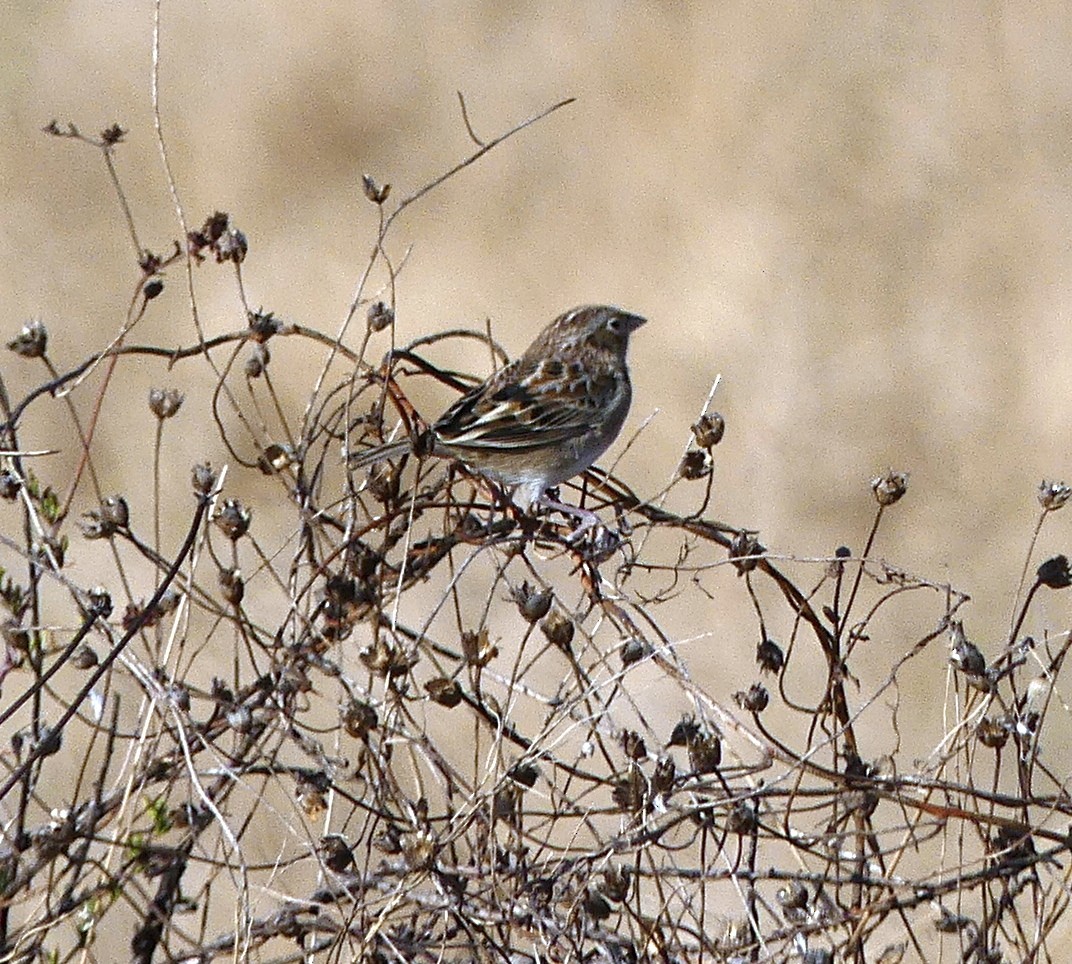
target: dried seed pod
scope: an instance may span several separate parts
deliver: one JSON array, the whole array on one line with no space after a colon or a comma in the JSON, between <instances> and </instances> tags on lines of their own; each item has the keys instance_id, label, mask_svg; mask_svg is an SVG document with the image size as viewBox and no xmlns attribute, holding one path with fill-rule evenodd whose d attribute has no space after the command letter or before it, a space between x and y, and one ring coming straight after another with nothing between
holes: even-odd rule
<instances>
[{"instance_id":1,"label":"dried seed pod","mask_svg":"<svg viewBox=\"0 0 1072 964\"><path fill-rule=\"evenodd\" d=\"M311 692L314 688L313 682L307 673L298 665L292 663L283 666L276 678L276 691L284 700L293 695Z\"/></svg>"},{"instance_id":2,"label":"dried seed pod","mask_svg":"<svg viewBox=\"0 0 1072 964\"><path fill-rule=\"evenodd\" d=\"M363 740L367 738L370 732L377 729L379 724L378 715L374 707L367 703L353 698L343 709L341 715L344 728L351 737Z\"/></svg>"},{"instance_id":3,"label":"dried seed pod","mask_svg":"<svg viewBox=\"0 0 1072 964\"><path fill-rule=\"evenodd\" d=\"M100 136L102 143L107 146L113 146L122 142L128 130L123 129L118 123L115 123L101 131Z\"/></svg>"},{"instance_id":4,"label":"dried seed pod","mask_svg":"<svg viewBox=\"0 0 1072 964\"><path fill-rule=\"evenodd\" d=\"M346 569L359 579L366 580L375 573L382 560L382 555L364 542L355 541L347 547Z\"/></svg>"},{"instance_id":5,"label":"dried seed pod","mask_svg":"<svg viewBox=\"0 0 1072 964\"><path fill-rule=\"evenodd\" d=\"M99 665L99 658L96 652L89 646L85 644L80 644L72 654L70 661L71 665L78 669L83 670L91 669Z\"/></svg>"},{"instance_id":6,"label":"dried seed pod","mask_svg":"<svg viewBox=\"0 0 1072 964\"><path fill-rule=\"evenodd\" d=\"M362 176L362 180L363 188L366 198L377 205L382 205L389 196L391 188L391 184L385 184L381 187L372 177L366 174Z\"/></svg>"},{"instance_id":7,"label":"dried seed pod","mask_svg":"<svg viewBox=\"0 0 1072 964\"><path fill-rule=\"evenodd\" d=\"M885 475L872 479L870 484L876 500L881 507L890 506L897 502L907 492L908 473L890 469Z\"/></svg>"},{"instance_id":8,"label":"dried seed pod","mask_svg":"<svg viewBox=\"0 0 1072 964\"><path fill-rule=\"evenodd\" d=\"M749 712L759 713L766 709L769 703L769 692L761 683L753 683L747 691L737 691L732 695L738 706Z\"/></svg>"},{"instance_id":9,"label":"dried seed pod","mask_svg":"<svg viewBox=\"0 0 1072 964\"><path fill-rule=\"evenodd\" d=\"M283 324L272 312L266 312L261 309L249 312L247 320L251 335L255 342L264 343L282 330Z\"/></svg>"},{"instance_id":10,"label":"dried seed pod","mask_svg":"<svg viewBox=\"0 0 1072 964\"><path fill-rule=\"evenodd\" d=\"M16 498L21 487L20 481L17 475L7 468L0 470L0 498L10 502Z\"/></svg>"},{"instance_id":11,"label":"dried seed pod","mask_svg":"<svg viewBox=\"0 0 1072 964\"><path fill-rule=\"evenodd\" d=\"M235 702L234 694L230 687L219 677L214 677L211 682L210 689L210 695L214 702L223 704L227 704Z\"/></svg>"},{"instance_id":12,"label":"dried seed pod","mask_svg":"<svg viewBox=\"0 0 1072 964\"><path fill-rule=\"evenodd\" d=\"M562 613L556 610L548 614L541 623L540 627L549 642L564 652L569 652L575 630L575 626L572 620Z\"/></svg>"},{"instance_id":13,"label":"dried seed pod","mask_svg":"<svg viewBox=\"0 0 1072 964\"><path fill-rule=\"evenodd\" d=\"M651 785L654 794L664 796L671 792L676 775L676 767L673 759L667 756L659 759L652 774Z\"/></svg>"},{"instance_id":14,"label":"dried seed pod","mask_svg":"<svg viewBox=\"0 0 1072 964\"><path fill-rule=\"evenodd\" d=\"M164 259L160 256L147 249L144 249L138 259L138 265L147 279L151 277L162 269L164 265ZM161 279L155 279L159 280L162 288L163 283Z\"/></svg>"},{"instance_id":15,"label":"dried seed pod","mask_svg":"<svg viewBox=\"0 0 1072 964\"><path fill-rule=\"evenodd\" d=\"M632 875L630 869L624 866L613 866L606 869L603 873L601 892L611 901L615 903L622 903L629 897L632 881Z\"/></svg>"},{"instance_id":16,"label":"dried seed pod","mask_svg":"<svg viewBox=\"0 0 1072 964\"><path fill-rule=\"evenodd\" d=\"M28 358L40 358L46 354L48 336L46 326L39 320L35 319L26 323L16 337L7 343L7 348L21 357Z\"/></svg>"},{"instance_id":17,"label":"dried seed pod","mask_svg":"<svg viewBox=\"0 0 1072 964\"><path fill-rule=\"evenodd\" d=\"M555 878L547 877L538 877L528 881L525 885L524 889L535 908L546 910L554 899L555 883Z\"/></svg>"},{"instance_id":18,"label":"dried seed pod","mask_svg":"<svg viewBox=\"0 0 1072 964\"><path fill-rule=\"evenodd\" d=\"M402 847L402 832L395 824L387 824L381 832L373 837L372 844L382 853L393 856L401 853Z\"/></svg>"},{"instance_id":19,"label":"dried seed pod","mask_svg":"<svg viewBox=\"0 0 1072 964\"><path fill-rule=\"evenodd\" d=\"M377 301L370 305L367 314L367 324L370 331L375 332L379 332L390 326L395 321L395 314L393 309L382 301Z\"/></svg>"},{"instance_id":20,"label":"dried seed pod","mask_svg":"<svg viewBox=\"0 0 1072 964\"><path fill-rule=\"evenodd\" d=\"M25 727L11 736L11 745L17 759L21 759L22 752L25 747L30 753L38 753L41 757L54 755L62 748L62 732L56 728L41 724L35 728Z\"/></svg>"},{"instance_id":21,"label":"dried seed pod","mask_svg":"<svg viewBox=\"0 0 1072 964\"><path fill-rule=\"evenodd\" d=\"M422 830L404 835L401 840L402 852L409 870L416 871L429 869L434 861L436 843L435 838L429 830Z\"/></svg>"},{"instance_id":22,"label":"dried seed pod","mask_svg":"<svg viewBox=\"0 0 1072 964\"><path fill-rule=\"evenodd\" d=\"M272 475L289 468L296 468L299 464L299 459L293 447L287 444L272 443L265 448L258 460L258 466L264 475Z\"/></svg>"},{"instance_id":23,"label":"dried seed pod","mask_svg":"<svg viewBox=\"0 0 1072 964\"><path fill-rule=\"evenodd\" d=\"M159 620L153 617L152 613L144 612L142 603L131 601L126 606L121 621L122 626L125 632L129 632L140 626L149 627L156 624Z\"/></svg>"},{"instance_id":24,"label":"dried seed pod","mask_svg":"<svg viewBox=\"0 0 1072 964\"><path fill-rule=\"evenodd\" d=\"M227 538L235 543L248 532L251 522L251 510L245 507L240 500L231 498L223 501L216 514L214 521Z\"/></svg>"},{"instance_id":25,"label":"dried seed pod","mask_svg":"<svg viewBox=\"0 0 1072 964\"><path fill-rule=\"evenodd\" d=\"M756 661L762 673L779 673L784 666L785 660L784 654L781 648L774 640L766 638L757 646Z\"/></svg>"},{"instance_id":26,"label":"dried seed pod","mask_svg":"<svg viewBox=\"0 0 1072 964\"><path fill-rule=\"evenodd\" d=\"M1063 482L1042 480L1038 490L1038 500L1045 511L1056 511L1064 506L1072 495L1072 488Z\"/></svg>"},{"instance_id":27,"label":"dried seed pod","mask_svg":"<svg viewBox=\"0 0 1072 964\"><path fill-rule=\"evenodd\" d=\"M950 630L950 651L949 660L956 670L970 677L980 677L985 675L987 667L985 659L979 649L967 638L960 621L953 621Z\"/></svg>"},{"instance_id":28,"label":"dried seed pod","mask_svg":"<svg viewBox=\"0 0 1072 964\"><path fill-rule=\"evenodd\" d=\"M691 426L696 444L702 449L709 450L718 444L723 439L725 428L725 421L722 415L716 412L712 412L703 415L696 423Z\"/></svg>"},{"instance_id":29,"label":"dried seed pod","mask_svg":"<svg viewBox=\"0 0 1072 964\"><path fill-rule=\"evenodd\" d=\"M610 916L612 909L607 899L593 889L589 888L586 892L582 902L582 907L584 911L592 920L599 921L604 920Z\"/></svg>"},{"instance_id":30,"label":"dried seed pod","mask_svg":"<svg viewBox=\"0 0 1072 964\"><path fill-rule=\"evenodd\" d=\"M317 851L326 867L336 873L344 872L353 865L354 861L353 853L345 838L338 834L329 834L322 837L317 846Z\"/></svg>"},{"instance_id":31,"label":"dried seed pod","mask_svg":"<svg viewBox=\"0 0 1072 964\"><path fill-rule=\"evenodd\" d=\"M358 593L356 580L347 574L339 573L331 573L325 580L324 596L326 600L337 606L343 607L354 603L357 599Z\"/></svg>"},{"instance_id":32,"label":"dried seed pod","mask_svg":"<svg viewBox=\"0 0 1072 964\"><path fill-rule=\"evenodd\" d=\"M420 660L416 650L406 650L390 642L381 635L371 644L360 651L358 656L368 669L380 676L391 678L405 675Z\"/></svg>"},{"instance_id":33,"label":"dried seed pod","mask_svg":"<svg viewBox=\"0 0 1072 964\"><path fill-rule=\"evenodd\" d=\"M190 231L187 235L187 252L199 262L204 260L205 256L204 251L208 249L214 251L216 244L227 229L229 224L229 215L224 212L217 211L209 215L200 229Z\"/></svg>"},{"instance_id":34,"label":"dried seed pod","mask_svg":"<svg viewBox=\"0 0 1072 964\"><path fill-rule=\"evenodd\" d=\"M778 889L776 897L779 903L785 909L801 909L807 906L809 895L808 890L800 881L793 881Z\"/></svg>"},{"instance_id":35,"label":"dried seed pod","mask_svg":"<svg viewBox=\"0 0 1072 964\"><path fill-rule=\"evenodd\" d=\"M544 618L550 609L554 597L552 590L540 590L524 581L521 586L514 590L513 596L522 617L526 622L535 623Z\"/></svg>"},{"instance_id":36,"label":"dried seed pod","mask_svg":"<svg viewBox=\"0 0 1072 964\"><path fill-rule=\"evenodd\" d=\"M215 247L216 258L218 263L223 263L230 260L237 265L244 261L248 252L248 241L244 233L235 227L229 226L217 243Z\"/></svg>"},{"instance_id":37,"label":"dried seed pod","mask_svg":"<svg viewBox=\"0 0 1072 964\"><path fill-rule=\"evenodd\" d=\"M77 524L84 538L91 540L112 537L119 529L126 528L129 518L129 512L126 501L120 496L113 496L103 499L97 510L91 510L83 513Z\"/></svg>"},{"instance_id":38,"label":"dried seed pod","mask_svg":"<svg viewBox=\"0 0 1072 964\"><path fill-rule=\"evenodd\" d=\"M101 503L100 513L102 521L113 529L127 528L129 521L129 509L126 500L119 495L105 497Z\"/></svg>"},{"instance_id":39,"label":"dried seed pod","mask_svg":"<svg viewBox=\"0 0 1072 964\"><path fill-rule=\"evenodd\" d=\"M113 604L111 596L105 588L100 586L95 586L88 591L87 598L87 610L94 616L98 618L105 619L110 615L113 609Z\"/></svg>"},{"instance_id":40,"label":"dried seed pod","mask_svg":"<svg viewBox=\"0 0 1072 964\"><path fill-rule=\"evenodd\" d=\"M209 462L195 464L192 471L192 483L195 494L201 497L207 497L215 490L218 480L218 475L212 468Z\"/></svg>"},{"instance_id":41,"label":"dried seed pod","mask_svg":"<svg viewBox=\"0 0 1072 964\"><path fill-rule=\"evenodd\" d=\"M999 865L1009 868L1025 868L1034 864L1037 853L1030 828L1024 825L1000 826L991 839L989 849L991 854L997 858Z\"/></svg>"},{"instance_id":42,"label":"dried seed pod","mask_svg":"<svg viewBox=\"0 0 1072 964\"><path fill-rule=\"evenodd\" d=\"M726 828L728 832L741 835L751 833L758 825L758 812L755 802L750 800L741 800L732 806L726 817Z\"/></svg>"},{"instance_id":43,"label":"dried seed pod","mask_svg":"<svg viewBox=\"0 0 1072 964\"><path fill-rule=\"evenodd\" d=\"M834 551L834 558L829 564L827 568L828 577L836 579L840 577L844 571L845 564L844 560L851 558L852 552L848 547L840 546ZM832 618L831 622L835 622ZM824 607L824 610L829 607Z\"/></svg>"},{"instance_id":44,"label":"dried seed pod","mask_svg":"<svg viewBox=\"0 0 1072 964\"><path fill-rule=\"evenodd\" d=\"M224 568L218 572L218 582L223 598L231 605L236 606L240 604L244 597L244 579L239 568Z\"/></svg>"},{"instance_id":45,"label":"dried seed pod","mask_svg":"<svg viewBox=\"0 0 1072 964\"><path fill-rule=\"evenodd\" d=\"M616 805L621 809L635 814L642 810L645 804L647 789L647 784L643 774L636 766L630 768L629 772L616 783L612 792L612 797Z\"/></svg>"},{"instance_id":46,"label":"dried seed pod","mask_svg":"<svg viewBox=\"0 0 1072 964\"><path fill-rule=\"evenodd\" d=\"M176 708L183 712L190 711L191 701L189 689L185 685L178 683L172 683L165 688L166 697Z\"/></svg>"},{"instance_id":47,"label":"dried seed pod","mask_svg":"<svg viewBox=\"0 0 1072 964\"><path fill-rule=\"evenodd\" d=\"M691 714L687 714L677 723L672 731L667 744L669 746L687 746L693 741L700 738L702 734L701 726Z\"/></svg>"},{"instance_id":48,"label":"dried seed pod","mask_svg":"<svg viewBox=\"0 0 1072 964\"><path fill-rule=\"evenodd\" d=\"M684 480L693 481L701 479L711 474L713 467L710 456L706 450L694 449L685 453L677 469L677 475Z\"/></svg>"},{"instance_id":49,"label":"dried seed pod","mask_svg":"<svg viewBox=\"0 0 1072 964\"><path fill-rule=\"evenodd\" d=\"M228 709L225 715L227 723L235 732L244 734L250 732L253 724L253 716L251 708L244 703L235 705Z\"/></svg>"},{"instance_id":50,"label":"dried seed pod","mask_svg":"<svg viewBox=\"0 0 1072 964\"><path fill-rule=\"evenodd\" d=\"M154 388L150 388L148 403L151 411L158 419L163 420L173 417L180 409L184 401L184 394L175 389Z\"/></svg>"},{"instance_id":51,"label":"dried seed pod","mask_svg":"<svg viewBox=\"0 0 1072 964\"><path fill-rule=\"evenodd\" d=\"M705 732L698 735L688 743L688 753L693 772L700 775L708 774L717 772L722 758L721 741L716 733Z\"/></svg>"},{"instance_id":52,"label":"dried seed pod","mask_svg":"<svg viewBox=\"0 0 1072 964\"><path fill-rule=\"evenodd\" d=\"M425 688L432 700L448 708L454 708L462 702L463 695L459 684L454 680L443 677L437 677L425 683Z\"/></svg>"},{"instance_id":53,"label":"dried seed pod","mask_svg":"<svg viewBox=\"0 0 1072 964\"><path fill-rule=\"evenodd\" d=\"M623 667L627 667L641 661L651 655L653 651L651 646L643 639L636 637L631 637L622 644L621 651L621 658Z\"/></svg>"},{"instance_id":54,"label":"dried seed pod","mask_svg":"<svg viewBox=\"0 0 1072 964\"><path fill-rule=\"evenodd\" d=\"M522 789L512 783L498 786L493 794L492 807L493 818L515 821L519 818L522 797Z\"/></svg>"},{"instance_id":55,"label":"dried seed pod","mask_svg":"<svg viewBox=\"0 0 1072 964\"><path fill-rule=\"evenodd\" d=\"M327 803L325 793L315 782L299 778L295 790L295 797L299 805L308 818L315 820L319 818L327 808Z\"/></svg>"},{"instance_id":56,"label":"dried seed pod","mask_svg":"<svg viewBox=\"0 0 1072 964\"><path fill-rule=\"evenodd\" d=\"M244 373L247 378L252 379L258 379L264 374L270 362L270 352L266 344L259 344L254 344L251 352L244 365Z\"/></svg>"},{"instance_id":57,"label":"dried seed pod","mask_svg":"<svg viewBox=\"0 0 1072 964\"><path fill-rule=\"evenodd\" d=\"M1062 554L1046 560L1037 570L1038 579L1039 583L1053 589L1067 588L1072 582L1072 572L1067 557Z\"/></svg>"},{"instance_id":58,"label":"dried seed pod","mask_svg":"<svg viewBox=\"0 0 1072 964\"><path fill-rule=\"evenodd\" d=\"M113 533L102 521L99 514L95 509L82 514L77 524L83 538L90 541L109 537Z\"/></svg>"},{"instance_id":59,"label":"dried seed pod","mask_svg":"<svg viewBox=\"0 0 1072 964\"><path fill-rule=\"evenodd\" d=\"M623 733L621 739L621 744L626 756L631 760L636 761L640 761L646 759L648 755L645 742L641 736L635 731L630 730Z\"/></svg>"},{"instance_id":60,"label":"dried seed pod","mask_svg":"<svg viewBox=\"0 0 1072 964\"><path fill-rule=\"evenodd\" d=\"M536 782L539 776L539 769L531 763L521 762L512 767L508 772L508 777L526 789L532 789Z\"/></svg>"},{"instance_id":61,"label":"dried seed pod","mask_svg":"<svg viewBox=\"0 0 1072 964\"><path fill-rule=\"evenodd\" d=\"M397 465L389 462L380 462L371 466L368 471L368 490L373 497L382 504L389 504L397 498L399 490L400 476Z\"/></svg>"},{"instance_id":62,"label":"dried seed pod","mask_svg":"<svg viewBox=\"0 0 1072 964\"><path fill-rule=\"evenodd\" d=\"M764 553L765 549L753 535L741 530L733 539L729 548L729 557L739 574L749 572L755 569L759 561L758 557Z\"/></svg>"},{"instance_id":63,"label":"dried seed pod","mask_svg":"<svg viewBox=\"0 0 1072 964\"><path fill-rule=\"evenodd\" d=\"M485 626L477 631L463 631L461 641L462 652L467 663L472 666L483 667L489 664L499 653L497 646L490 641L489 631Z\"/></svg>"},{"instance_id":64,"label":"dried seed pod","mask_svg":"<svg viewBox=\"0 0 1072 964\"><path fill-rule=\"evenodd\" d=\"M998 719L984 718L979 723L976 730L976 736L983 745L991 749L1001 749L1007 741L1009 736L1009 731L1006 725Z\"/></svg>"}]
</instances>

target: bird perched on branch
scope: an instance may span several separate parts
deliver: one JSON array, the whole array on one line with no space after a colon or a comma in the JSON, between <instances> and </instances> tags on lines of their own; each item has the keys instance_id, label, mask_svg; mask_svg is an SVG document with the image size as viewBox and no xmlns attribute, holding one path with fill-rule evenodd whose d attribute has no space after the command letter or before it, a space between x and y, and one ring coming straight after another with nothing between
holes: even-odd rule
<instances>
[{"instance_id":1,"label":"bird perched on branch","mask_svg":"<svg viewBox=\"0 0 1072 964\"><path fill-rule=\"evenodd\" d=\"M624 423L632 397L626 354L630 336L646 319L612 306L582 306L566 312L545 328L521 356L457 400L433 424L421 454L454 459L514 490L513 499L525 511L535 503L582 517L584 529L598 521L592 513L547 499L545 491L588 469L616 439ZM356 469L414 452L412 442L405 440L379 445L352 457L349 464Z\"/></svg>"}]
</instances>

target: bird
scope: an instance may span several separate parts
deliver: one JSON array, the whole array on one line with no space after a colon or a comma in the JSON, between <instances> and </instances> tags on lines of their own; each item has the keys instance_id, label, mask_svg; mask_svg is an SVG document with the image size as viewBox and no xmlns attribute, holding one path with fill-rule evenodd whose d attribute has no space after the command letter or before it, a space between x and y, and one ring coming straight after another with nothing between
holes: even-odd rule
<instances>
[{"instance_id":1,"label":"bird","mask_svg":"<svg viewBox=\"0 0 1072 964\"><path fill-rule=\"evenodd\" d=\"M616 439L628 415L632 393L627 358L630 337L647 319L610 305L585 305L563 313L541 331L522 355L459 398L434 422L420 447L421 455L454 459L511 490L514 503L526 513L536 504L580 517L582 531L599 522L594 513L548 499L546 491L589 469ZM409 439L379 445L350 457L350 468L358 469L415 452Z\"/></svg>"}]
</instances>

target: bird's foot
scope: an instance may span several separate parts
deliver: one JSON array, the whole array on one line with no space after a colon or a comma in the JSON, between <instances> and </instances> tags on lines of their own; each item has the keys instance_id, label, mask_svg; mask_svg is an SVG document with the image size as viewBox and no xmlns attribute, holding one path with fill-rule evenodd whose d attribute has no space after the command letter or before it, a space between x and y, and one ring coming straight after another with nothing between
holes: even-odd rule
<instances>
[{"instance_id":1,"label":"bird's foot","mask_svg":"<svg viewBox=\"0 0 1072 964\"><path fill-rule=\"evenodd\" d=\"M557 511L576 520L577 524L565 539L570 546L577 547L588 539L592 555L604 557L614 552L622 541L621 533L607 526L595 512L580 507L564 504L545 495L536 500L535 504L552 511Z\"/></svg>"}]
</instances>

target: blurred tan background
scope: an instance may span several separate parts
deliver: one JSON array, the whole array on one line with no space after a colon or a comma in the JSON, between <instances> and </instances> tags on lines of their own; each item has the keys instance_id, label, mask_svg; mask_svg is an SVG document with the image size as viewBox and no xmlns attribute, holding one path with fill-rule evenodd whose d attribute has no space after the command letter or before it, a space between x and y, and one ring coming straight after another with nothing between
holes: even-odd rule
<instances>
[{"instance_id":1,"label":"blurred tan background","mask_svg":"<svg viewBox=\"0 0 1072 964\"><path fill-rule=\"evenodd\" d=\"M393 185L392 201L415 190L471 152L455 94L464 91L475 131L487 140L566 96L578 101L508 142L408 211L391 236L395 260L413 245L398 287L398 340L489 318L512 353L558 312L584 301L612 301L651 318L634 342L634 427L657 411L642 448L623 459L620 474L644 496L667 483L715 376L723 377L713 406L727 418L710 515L758 530L770 550L818 557L843 544L860 551L875 510L867 482L890 466L911 472L909 496L891 512L874 554L972 595L967 631L991 655L1003 638L1037 512L1038 481L1072 476L1069 446L1072 280L1072 25L1065 4L875 2L867 5L564 0L550 2L164 3L162 8L161 97L163 127L182 201L193 226L215 208L229 212L251 241L243 273L251 303L330 333L338 330L375 238L376 212L360 191L363 172ZM7 12L0 46L5 135L0 142L0 281L5 342L32 316L47 323L57 366L73 366L119 331L138 273L119 207L97 153L39 132L52 118L94 134L115 121L131 131L116 160L145 246L162 253L180 235L154 139L150 92L151 3L31 3ZM97 444L104 490L125 492L135 512L150 505L148 385L178 385L196 398L201 372L141 364L124 370L132 401L109 395ZM168 346L194 343L182 270L170 271L167 288L131 340ZM174 474L172 542L186 523L189 464L226 455L193 418L165 451ZM719 700L754 677L751 616L725 649L694 646L689 661L732 672L732 682L697 674ZM245 324L228 272L206 264L195 273L203 324L210 335ZM904 684L906 729L943 709L943 651L927 654L933 700ZM1044 594L1024 628L1036 636L1068 627L1067 594ZM4 353L0 365L14 399L42 379L41 370ZM291 368L284 386L297 423L321 354L312 353L309 371ZM1044 531L1038 558L1072 548L1072 515L1057 514ZM874 665L883 670L914 641L893 624ZM733 621L714 604L678 632L702 633L712 618ZM51 444L47 421L35 416L23 444ZM68 479L74 451L39 471ZM486 372L485 352L457 364Z\"/></svg>"},{"instance_id":2,"label":"blurred tan background","mask_svg":"<svg viewBox=\"0 0 1072 964\"><path fill-rule=\"evenodd\" d=\"M392 236L395 258L414 245L399 285L399 339L488 318L514 353L554 314L581 301L610 300L651 317L635 342L635 426L658 408L647 446L662 457L626 459L621 472L643 494L665 485L715 375L723 379L714 403L729 425L717 458L714 516L758 529L771 550L819 556L843 543L859 551L874 511L867 480L891 466L912 472L909 497L895 509L875 551L905 568L970 592L969 631L986 649L1002 637L1037 510L1034 491L1041 478L1072 478L1068 449L1072 184L1072 29L1064 5L886 3L833 5L570 2L163 4L161 96L163 126L179 188L191 223L216 208L230 212L251 241L244 274L251 303L329 332L337 330L374 239L375 211L360 191L366 171L406 195L471 151L454 92L465 92L474 129L486 139L567 95L578 102L507 143L409 211ZM115 120L131 131L117 161L145 245L162 252L179 235L153 138L150 94L151 4L81 2L28 5L9 17L3 45L4 119L0 277L8 333L35 315L49 324L58 365L75 363L118 331L137 274L118 206L96 154L39 132L53 118L93 134ZM104 488L131 491L147 467L129 456L130 432L152 431L141 408L147 384L184 384L161 370L132 378L138 417L113 407L102 430L117 454ZM137 341L188 345L194 339L178 270L136 335ZM198 271L204 325L210 334L242 325L233 286L218 268ZM1066 627L1064 597L1050 596L1025 628L1034 634ZM1069 517L1054 517L1042 551L1069 550ZM37 381L39 372L3 359L14 395ZM194 431L177 465L221 455ZM291 397L297 413L309 384L298 372Z\"/></svg>"}]
</instances>

